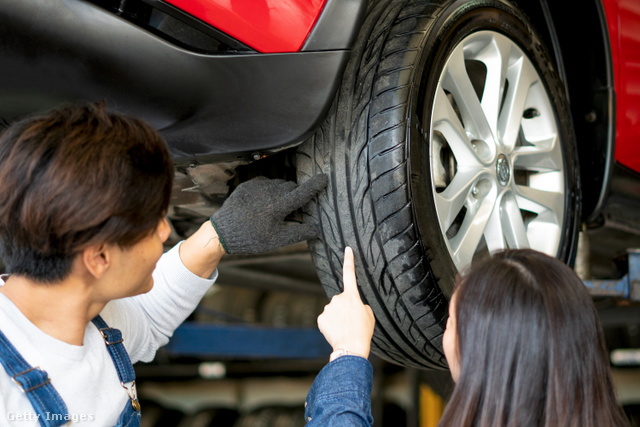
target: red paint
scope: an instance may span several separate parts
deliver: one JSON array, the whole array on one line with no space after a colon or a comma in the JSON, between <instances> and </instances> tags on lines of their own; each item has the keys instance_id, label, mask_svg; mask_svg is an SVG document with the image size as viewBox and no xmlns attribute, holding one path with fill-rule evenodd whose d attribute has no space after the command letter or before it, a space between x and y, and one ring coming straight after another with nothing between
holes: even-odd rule
<instances>
[{"instance_id":1,"label":"red paint","mask_svg":"<svg viewBox=\"0 0 640 427\"><path fill-rule=\"evenodd\" d=\"M325 0L164 0L169 3L209 24L260 52L266 53L287 52L295 52L300 50L324 8Z\"/></svg>"},{"instance_id":2,"label":"red paint","mask_svg":"<svg viewBox=\"0 0 640 427\"><path fill-rule=\"evenodd\" d=\"M636 171L640 172L640 3L636 0L604 0L603 4L606 12L612 51L616 97L616 136L615 159L623 165Z\"/></svg>"}]
</instances>

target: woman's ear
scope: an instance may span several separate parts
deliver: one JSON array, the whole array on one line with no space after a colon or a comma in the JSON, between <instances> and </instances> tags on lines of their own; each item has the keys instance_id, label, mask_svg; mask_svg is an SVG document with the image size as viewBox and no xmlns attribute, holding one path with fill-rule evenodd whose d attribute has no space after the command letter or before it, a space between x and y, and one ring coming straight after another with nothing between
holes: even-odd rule
<instances>
[{"instance_id":1,"label":"woman's ear","mask_svg":"<svg viewBox=\"0 0 640 427\"><path fill-rule=\"evenodd\" d=\"M112 261L112 256L109 245L104 244L89 246L83 250L81 254L81 258L82 264L89 274L96 279L101 279L105 273L109 268Z\"/></svg>"}]
</instances>

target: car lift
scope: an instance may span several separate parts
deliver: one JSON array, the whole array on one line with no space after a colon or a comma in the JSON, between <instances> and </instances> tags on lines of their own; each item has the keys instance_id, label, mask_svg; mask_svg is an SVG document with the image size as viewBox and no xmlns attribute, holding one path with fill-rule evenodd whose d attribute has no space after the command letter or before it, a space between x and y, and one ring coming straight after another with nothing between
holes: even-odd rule
<instances>
[{"instance_id":1,"label":"car lift","mask_svg":"<svg viewBox=\"0 0 640 427\"><path fill-rule=\"evenodd\" d=\"M616 280L585 280L583 281L592 296L599 297L614 297L626 299L637 302L640 301L640 249L632 249L627 251L628 257L628 273L621 278Z\"/></svg>"},{"instance_id":2,"label":"car lift","mask_svg":"<svg viewBox=\"0 0 640 427\"><path fill-rule=\"evenodd\" d=\"M224 325L190 322L186 322L177 329L169 342L164 348L165 354L194 357L216 357L228 359L326 359L331 352L331 348L317 328L281 328L245 325Z\"/></svg>"}]
</instances>

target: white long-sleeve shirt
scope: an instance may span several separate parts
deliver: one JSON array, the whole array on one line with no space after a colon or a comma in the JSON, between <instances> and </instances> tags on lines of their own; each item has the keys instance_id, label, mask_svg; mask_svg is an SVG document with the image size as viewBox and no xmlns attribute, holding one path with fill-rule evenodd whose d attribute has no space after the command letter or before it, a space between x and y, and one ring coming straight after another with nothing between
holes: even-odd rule
<instances>
[{"instance_id":1,"label":"white long-sleeve shirt","mask_svg":"<svg viewBox=\"0 0 640 427\"><path fill-rule=\"evenodd\" d=\"M107 351L104 339L91 321L87 326L83 346L72 345L49 336L31 323L9 299L0 293L0 329L27 362L32 366L38 366L47 372L52 384L64 401L74 425L83 426L114 426L129 397L119 381L113 362ZM158 348L166 344L174 331L195 308L217 277L217 271L208 279L203 279L193 274L180 261L178 245L161 257L153 274L155 286L149 293L133 297L111 301L100 314L109 326L122 330L125 347L133 363L152 360ZM27 397L11 379L0 365L0 426L39 426L35 412Z\"/></svg>"}]
</instances>

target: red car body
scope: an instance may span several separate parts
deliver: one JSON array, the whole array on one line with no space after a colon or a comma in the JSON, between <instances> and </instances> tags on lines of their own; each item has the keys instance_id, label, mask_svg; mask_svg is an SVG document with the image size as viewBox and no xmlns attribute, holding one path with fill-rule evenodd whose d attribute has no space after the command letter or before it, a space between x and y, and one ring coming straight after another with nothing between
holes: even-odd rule
<instances>
[{"instance_id":1,"label":"red car body","mask_svg":"<svg viewBox=\"0 0 640 427\"><path fill-rule=\"evenodd\" d=\"M608 29L610 38L612 59L616 96L616 133L615 158L617 162L635 171L640 171L640 151L638 147L640 139L640 3L634 0L604 0Z\"/></svg>"},{"instance_id":2,"label":"red car body","mask_svg":"<svg viewBox=\"0 0 640 427\"><path fill-rule=\"evenodd\" d=\"M300 50L314 26L322 11L326 2L322 0L295 0L291 1L265 0L240 1L202 0L195 1L187 0L167 0L171 4L208 23L240 41L250 46L259 52L266 53L296 52Z\"/></svg>"}]
</instances>

